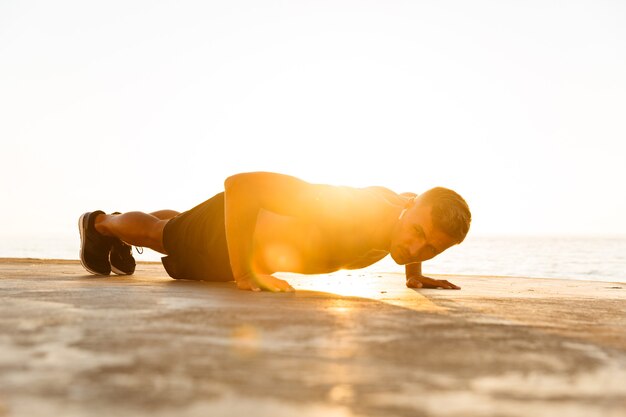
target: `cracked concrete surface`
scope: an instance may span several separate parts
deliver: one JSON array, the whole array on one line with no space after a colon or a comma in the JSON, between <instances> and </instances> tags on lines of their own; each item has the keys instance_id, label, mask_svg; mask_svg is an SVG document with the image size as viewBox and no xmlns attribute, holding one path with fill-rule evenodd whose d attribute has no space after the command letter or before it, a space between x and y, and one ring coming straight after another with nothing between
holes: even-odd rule
<instances>
[{"instance_id":1,"label":"cracked concrete surface","mask_svg":"<svg viewBox=\"0 0 626 417\"><path fill-rule=\"evenodd\" d=\"M170 280L159 264L140 263L133 277L96 277L87 275L76 261L0 260L0 417L11 416L233 416L548 416L626 416L626 284L614 283L491 277L448 277L464 288L460 291L405 289L401 275L351 271L328 276L286 276L298 291L293 294L250 293L236 290L233 283L208 283Z\"/></svg>"}]
</instances>

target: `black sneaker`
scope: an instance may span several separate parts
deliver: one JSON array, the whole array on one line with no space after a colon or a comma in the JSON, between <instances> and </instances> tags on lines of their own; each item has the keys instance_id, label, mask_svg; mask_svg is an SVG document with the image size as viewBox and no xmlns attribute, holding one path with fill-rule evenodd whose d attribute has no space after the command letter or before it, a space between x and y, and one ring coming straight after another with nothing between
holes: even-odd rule
<instances>
[{"instance_id":1,"label":"black sneaker","mask_svg":"<svg viewBox=\"0 0 626 417\"><path fill-rule=\"evenodd\" d=\"M134 273L136 265L135 259L132 255L132 247L119 239L114 239L109 258L112 272L119 275L131 275ZM119 212L115 212L111 215L117 215L122 214Z\"/></svg>"},{"instance_id":2,"label":"black sneaker","mask_svg":"<svg viewBox=\"0 0 626 417\"><path fill-rule=\"evenodd\" d=\"M109 254L113 242L112 238L103 235L97 232L94 225L97 215L105 213L101 211L85 212L79 219L78 225L81 239L80 256L81 265L89 272L98 275L109 275L111 271L111 265L109 261Z\"/></svg>"},{"instance_id":3,"label":"black sneaker","mask_svg":"<svg viewBox=\"0 0 626 417\"><path fill-rule=\"evenodd\" d=\"M132 247L119 239L114 239L109 258L112 272L119 275L131 275L135 272L136 263L132 253Z\"/></svg>"}]
</instances>

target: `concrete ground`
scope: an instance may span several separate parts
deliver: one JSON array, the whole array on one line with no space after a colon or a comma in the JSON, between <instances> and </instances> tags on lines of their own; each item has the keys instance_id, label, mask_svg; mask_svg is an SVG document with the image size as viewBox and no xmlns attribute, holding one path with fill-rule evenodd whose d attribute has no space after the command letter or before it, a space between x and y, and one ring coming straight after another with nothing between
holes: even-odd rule
<instances>
[{"instance_id":1,"label":"concrete ground","mask_svg":"<svg viewBox=\"0 0 626 417\"><path fill-rule=\"evenodd\" d=\"M331 276L289 277L297 292L292 294L253 293L236 290L233 283L204 283L170 280L159 264L140 264L134 277L98 277L87 275L76 261L0 260L0 416L180 416L337 417L360 416L626 416L626 284L496 277L449 277L464 288L460 291L405 289L401 275L352 271Z\"/></svg>"}]
</instances>

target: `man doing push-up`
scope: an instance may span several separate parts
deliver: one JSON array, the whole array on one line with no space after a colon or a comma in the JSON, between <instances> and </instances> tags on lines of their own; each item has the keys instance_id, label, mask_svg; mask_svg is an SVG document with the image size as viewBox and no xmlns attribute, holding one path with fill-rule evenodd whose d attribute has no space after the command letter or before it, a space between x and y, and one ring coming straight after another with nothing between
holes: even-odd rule
<instances>
[{"instance_id":1,"label":"man doing push-up","mask_svg":"<svg viewBox=\"0 0 626 417\"><path fill-rule=\"evenodd\" d=\"M470 210L464 199L454 191L439 186L418 195L410 193L398 194L384 187L357 188L309 183L291 176L265 172L237 174L226 179L223 191L192 209L183 213L167 210L151 213L135 212L108 215L101 211L84 213L78 221L81 240L80 260L85 269L94 274L109 275L112 271L118 274L133 274L135 266L130 245L148 247L165 255L161 260L168 274L175 279L218 281L234 281L242 290L294 291L290 284L272 275L277 272L320 274L346 269L364 268L390 254L394 261L406 267L406 283L408 287L459 289L456 285L444 280L431 279L422 275L421 263L462 242L468 232L471 220Z\"/></svg>"}]
</instances>

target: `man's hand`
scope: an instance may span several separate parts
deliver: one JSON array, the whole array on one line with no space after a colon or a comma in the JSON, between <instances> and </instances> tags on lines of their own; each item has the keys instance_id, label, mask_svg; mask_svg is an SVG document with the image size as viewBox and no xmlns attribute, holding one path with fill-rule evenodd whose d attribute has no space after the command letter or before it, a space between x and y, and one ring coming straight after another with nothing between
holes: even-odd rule
<instances>
[{"instance_id":1,"label":"man's hand","mask_svg":"<svg viewBox=\"0 0 626 417\"><path fill-rule=\"evenodd\" d=\"M414 276L406 279L406 286L410 288L431 288L454 289L459 290L461 288L445 280L438 280L430 278L423 276Z\"/></svg>"},{"instance_id":2,"label":"man's hand","mask_svg":"<svg viewBox=\"0 0 626 417\"><path fill-rule=\"evenodd\" d=\"M244 290L249 290L257 292L263 290L274 292L294 292L295 290L287 281L279 279L271 275L259 274L254 274L248 273L243 277L235 279L239 289Z\"/></svg>"}]
</instances>

